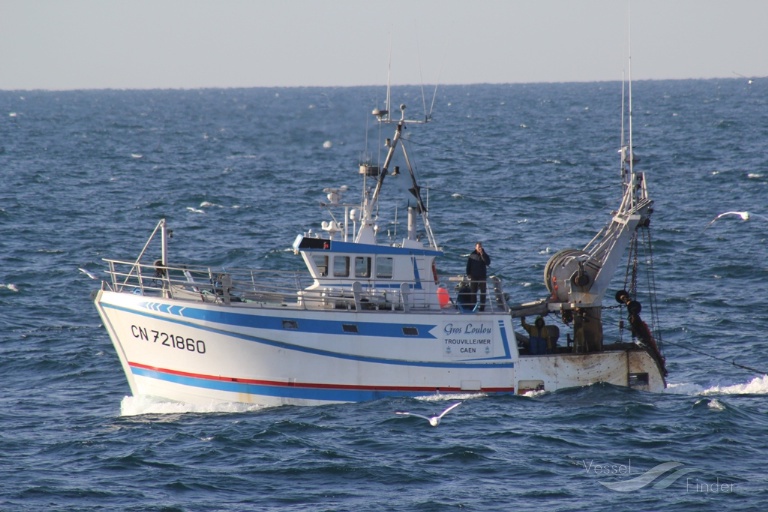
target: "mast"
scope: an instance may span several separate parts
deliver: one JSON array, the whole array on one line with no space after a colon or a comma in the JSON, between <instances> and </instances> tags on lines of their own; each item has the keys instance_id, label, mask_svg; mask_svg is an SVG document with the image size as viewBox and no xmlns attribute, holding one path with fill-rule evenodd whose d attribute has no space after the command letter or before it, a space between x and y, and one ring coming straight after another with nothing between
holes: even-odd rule
<instances>
[{"instance_id":1,"label":"mast","mask_svg":"<svg viewBox=\"0 0 768 512\"><path fill-rule=\"evenodd\" d=\"M428 121L412 121L405 118L406 105L401 104L399 108L401 115L400 119L396 123L394 136L390 139L386 139L385 145L388 149L384 162L378 172L378 180L370 198L366 197L364 201L361 225L356 238L358 242L364 241L365 233L369 232L372 226L379 199L386 176L390 174L389 169L399 145L401 148L405 165L408 170L412 185L409 190L416 200L415 208L421 215L423 225L430 247L439 250L438 246L429 222L427 209L420 193L421 188L417 182L414 170L403 140L402 136L407 124L411 123L418 124L426 123ZM374 109L372 113L381 124L393 123L389 110ZM409 233L415 233L415 227L409 227ZM396 166L395 171L390 175L395 176L399 174ZM389 91L386 99L389 101Z\"/></svg>"},{"instance_id":2,"label":"mast","mask_svg":"<svg viewBox=\"0 0 768 512\"><path fill-rule=\"evenodd\" d=\"M649 196L643 173L636 173L634 166L634 158L632 131L632 114L631 71L628 86L626 134L625 134L624 109L622 107L621 147L623 186L621 204L610 221L582 250L568 249L559 252L552 257L545 267L545 282L555 304L568 303L582 308L599 306L619 265L628 246L633 252L637 243L638 227L644 227L649 224L653 203ZM624 84L622 84L622 104L624 107ZM623 145L624 135L628 136L628 145Z\"/></svg>"},{"instance_id":3,"label":"mast","mask_svg":"<svg viewBox=\"0 0 768 512\"><path fill-rule=\"evenodd\" d=\"M398 144L400 140L405 123L405 105L400 105L401 114L401 118L396 127L394 137L387 140L388 151L384 163L380 169L379 176L375 189L370 200L366 205L364 213L364 220L368 220L372 218L372 213L377 203L383 184L385 178L388 172L388 168L391 162ZM386 115L389 119L389 110L381 111L375 109L372 114L378 117L380 121L386 121L382 118ZM389 101L389 92L388 97L387 101Z\"/></svg>"}]
</instances>

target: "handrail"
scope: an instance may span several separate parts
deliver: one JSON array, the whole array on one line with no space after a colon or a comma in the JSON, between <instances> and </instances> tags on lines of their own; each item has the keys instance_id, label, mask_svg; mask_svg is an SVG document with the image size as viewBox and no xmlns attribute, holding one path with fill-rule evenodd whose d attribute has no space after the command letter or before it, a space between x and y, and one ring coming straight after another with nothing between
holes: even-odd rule
<instances>
[{"instance_id":1,"label":"handrail","mask_svg":"<svg viewBox=\"0 0 768 512\"><path fill-rule=\"evenodd\" d=\"M308 272L261 270L230 268L215 268L199 266L163 266L161 275L157 274L155 264L106 259L114 291L180 300L252 307L288 307L312 310L326 309L419 312L446 309L450 311L457 302L446 303L444 293L433 287L421 288L421 283L348 278L332 283L316 282ZM486 312L509 311L499 278L490 277L488 283Z\"/></svg>"},{"instance_id":2,"label":"handrail","mask_svg":"<svg viewBox=\"0 0 768 512\"><path fill-rule=\"evenodd\" d=\"M142 259L150 244L154 238L158 230L163 228L165 223L165 219L161 219L156 226L146 242L133 265L131 272L127 275L123 285L127 285L127 283L135 267L139 266ZM139 279L141 282L141 276L139 272ZM104 261L110 261L109 259Z\"/></svg>"}]
</instances>

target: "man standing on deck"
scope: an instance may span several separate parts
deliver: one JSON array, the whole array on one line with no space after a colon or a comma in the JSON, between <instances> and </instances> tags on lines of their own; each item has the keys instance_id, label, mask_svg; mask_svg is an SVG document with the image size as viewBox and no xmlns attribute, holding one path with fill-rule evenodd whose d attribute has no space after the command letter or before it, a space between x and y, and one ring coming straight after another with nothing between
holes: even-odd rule
<instances>
[{"instance_id":1,"label":"man standing on deck","mask_svg":"<svg viewBox=\"0 0 768 512\"><path fill-rule=\"evenodd\" d=\"M491 262L491 258L484 250L481 242L477 242L474 251L470 254L467 262L466 273L470 280L470 289L472 298L476 299L478 290L480 290L479 311L483 312L485 308L487 287L486 281L487 277L487 268Z\"/></svg>"}]
</instances>

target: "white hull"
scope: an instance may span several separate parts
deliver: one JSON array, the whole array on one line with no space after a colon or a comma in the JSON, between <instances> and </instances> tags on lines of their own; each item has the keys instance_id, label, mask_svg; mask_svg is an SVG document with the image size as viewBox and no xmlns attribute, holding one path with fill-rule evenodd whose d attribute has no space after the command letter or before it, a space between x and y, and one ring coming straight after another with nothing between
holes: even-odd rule
<instances>
[{"instance_id":1,"label":"white hull","mask_svg":"<svg viewBox=\"0 0 768 512\"><path fill-rule=\"evenodd\" d=\"M624 386L630 385L630 374L649 374L647 385L642 380L633 387L656 392L665 387L653 360L643 350L626 350L580 355L519 356L509 313L459 313L455 309L426 313L409 313L394 311L310 311L296 307L268 308L200 303L105 291L98 292L96 305L118 353L133 394L204 405L223 401L269 405L313 405L338 402L355 402L394 396L421 396L439 393L522 393L536 389L548 391L603 382Z\"/></svg>"}]
</instances>

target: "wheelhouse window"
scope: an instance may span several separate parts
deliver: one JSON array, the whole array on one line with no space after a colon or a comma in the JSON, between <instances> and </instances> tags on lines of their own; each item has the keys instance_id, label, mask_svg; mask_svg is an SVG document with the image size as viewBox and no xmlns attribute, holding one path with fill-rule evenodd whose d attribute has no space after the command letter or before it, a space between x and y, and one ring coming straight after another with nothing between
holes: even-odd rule
<instances>
[{"instance_id":1,"label":"wheelhouse window","mask_svg":"<svg viewBox=\"0 0 768 512\"><path fill-rule=\"evenodd\" d=\"M371 258L367 257L357 256L355 259L355 277L367 278L371 277Z\"/></svg>"},{"instance_id":2,"label":"wheelhouse window","mask_svg":"<svg viewBox=\"0 0 768 512\"><path fill-rule=\"evenodd\" d=\"M349 256L334 256L333 262L333 273L334 277L348 277L350 269L350 260Z\"/></svg>"},{"instance_id":3,"label":"wheelhouse window","mask_svg":"<svg viewBox=\"0 0 768 512\"><path fill-rule=\"evenodd\" d=\"M376 257L376 277L382 279L391 279L393 276L393 257Z\"/></svg>"},{"instance_id":4,"label":"wheelhouse window","mask_svg":"<svg viewBox=\"0 0 768 512\"><path fill-rule=\"evenodd\" d=\"M328 276L328 259L329 259L327 255L314 254L312 257L315 267L316 265L317 271L319 276L324 277Z\"/></svg>"}]
</instances>

